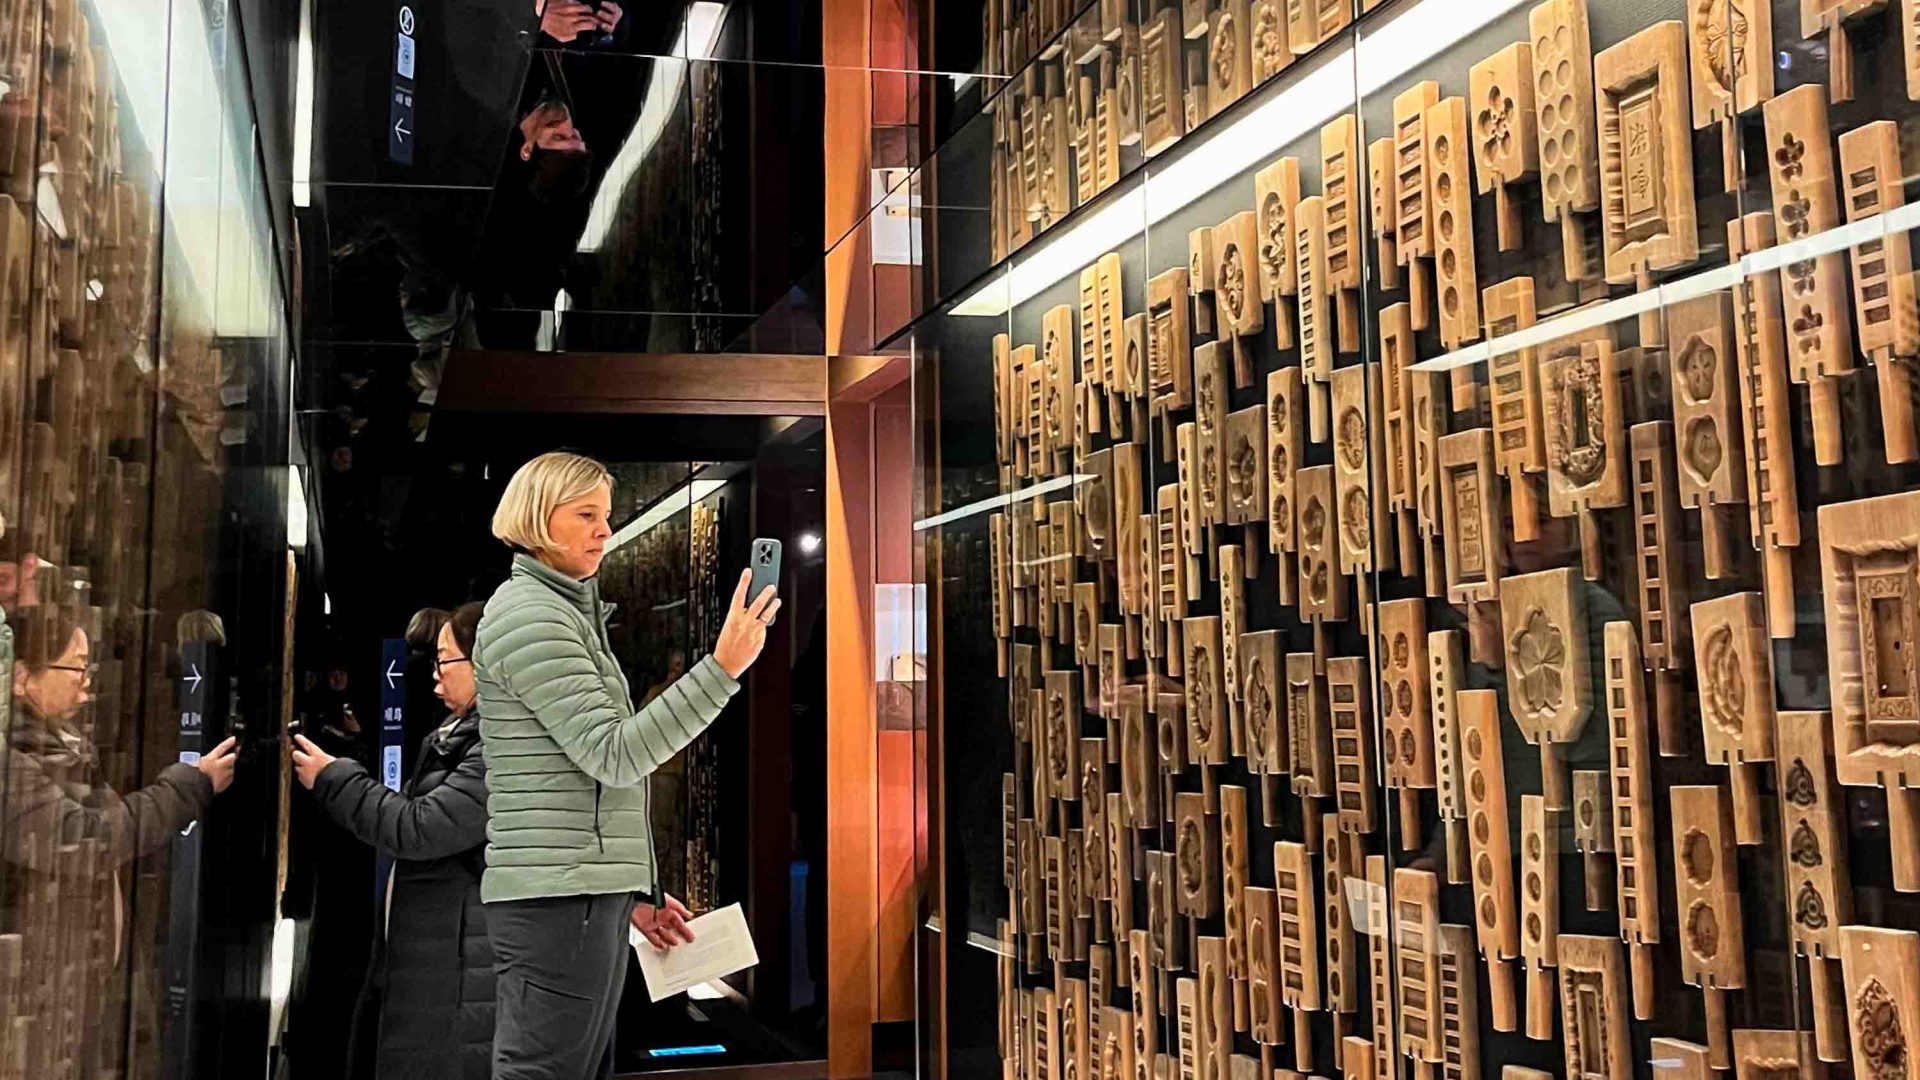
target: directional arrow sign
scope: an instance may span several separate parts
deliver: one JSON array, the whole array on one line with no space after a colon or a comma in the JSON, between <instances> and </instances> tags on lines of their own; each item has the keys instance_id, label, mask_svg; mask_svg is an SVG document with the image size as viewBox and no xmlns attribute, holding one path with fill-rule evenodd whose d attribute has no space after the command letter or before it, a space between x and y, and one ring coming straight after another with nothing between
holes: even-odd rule
<instances>
[{"instance_id":1,"label":"directional arrow sign","mask_svg":"<svg viewBox=\"0 0 1920 1080\"><path fill-rule=\"evenodd\" d=\"M197 663L190 665L190 676L183 677L183 681L189 683L189 692L197 692L199 686L203 679L198 669Z\"/></svg>"},{"instance_id":2,"label":"directional arrow sign","mask_svg":"<svg viewBox=\"0 0 1920 1080\"><path fill-rule=\"evenodd\" d=\"M406 120L404 116L394 122L394 132L397 139L404 140L413 133L405 126Z\"/></svg>"},{"instance_id":3,"label":"directional arrow sign","mask_svg":"<svg viewBox=\"0 0 1920 1080\"><path fill-rule=\"evenodd\" d=\"M402 673L396 670L394 661L389 660L386 668L385 675L388 689L394 689L398 686L396 680L400 677Z\"/></svg>"}]
</instances>

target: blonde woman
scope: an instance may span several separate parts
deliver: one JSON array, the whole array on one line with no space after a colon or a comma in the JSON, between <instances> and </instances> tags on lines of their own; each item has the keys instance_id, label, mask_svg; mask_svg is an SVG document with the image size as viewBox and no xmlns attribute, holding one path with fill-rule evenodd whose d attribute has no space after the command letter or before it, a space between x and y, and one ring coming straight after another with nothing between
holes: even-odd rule
<instances>
[{"instance_id":1,"label":"blonde woman","mask_svg":"<svg viewBox=\"0 0 1920 1080\"><path fill-rule=\"evenodd\" d=\"M610 1044L626 970L625 942L629 923L660 949L691 940L683 904L656 891L648 777L710 725L739 688L737 680L759 655L780 602L771 586L748 602L749 572L743 571L714 648L646 707L638 709L606 635L607 609L594 580L609 541L612 477L600 463L577 455L551 452L527 463L511 479L493 519L493 534L515 550L511 576L487 604L473 656L490 790L487 865L482 884L498 978L492 1076L497 1080L576 1080L611 1073Z\"/></svg>"}]
</instances>

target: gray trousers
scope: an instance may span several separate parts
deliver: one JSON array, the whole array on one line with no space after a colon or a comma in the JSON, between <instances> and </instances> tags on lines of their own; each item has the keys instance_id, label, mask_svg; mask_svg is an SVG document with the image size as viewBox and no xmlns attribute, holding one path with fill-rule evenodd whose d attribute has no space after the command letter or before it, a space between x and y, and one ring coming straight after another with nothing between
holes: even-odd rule
<instances>
[{"instance_id":1,"label":"gray trousers","mask_svg":"<svg viewBox=\"0 0 1920 1080\"><path fill-rule=\"evenodd\" d=\"M629 920L635 903L631 893L534 899L487 904L486 911L496 962L497 1000L492 1062L492 1080L589 1080L612 1075L611 1044L627 970Z\"/></svg>"}]
</instances>

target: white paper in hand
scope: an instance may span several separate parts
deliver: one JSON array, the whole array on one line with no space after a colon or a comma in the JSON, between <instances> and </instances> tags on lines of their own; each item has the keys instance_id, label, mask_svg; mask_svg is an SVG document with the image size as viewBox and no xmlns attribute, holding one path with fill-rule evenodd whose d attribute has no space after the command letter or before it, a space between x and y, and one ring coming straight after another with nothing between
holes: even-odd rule
<instances>
[{"instance_id":1,"label":"white paper in hand","mask_svg":"<svg viewBox=\"0 0 1920 1080\"><path fill-rule=\"evenodd\" d=\"M703 983L723 978L757 965L758 956L740 905L735 903L687 922L696 940L691 943L678 945L666 953L656 949L636 929L630 930L630 937L652 1001L657 1002Z\"/></svg>"}]
</instances>

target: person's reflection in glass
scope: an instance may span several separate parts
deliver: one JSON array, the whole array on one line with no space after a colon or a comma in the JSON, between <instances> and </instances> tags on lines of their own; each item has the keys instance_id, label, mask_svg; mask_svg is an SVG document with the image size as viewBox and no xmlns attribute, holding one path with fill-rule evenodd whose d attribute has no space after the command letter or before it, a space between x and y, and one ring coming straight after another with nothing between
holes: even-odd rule
<instances>
[{"instance_id":1,"label":"person's reflection in glass","mask_svg":"<svg viewBox=\"0 0 1920 1080\"><path fill-rule=\"evenodd\" d=\"M168 764L151 784L123 796L98 781L99 755L83 718L95 670L89 636L62 607L41 605L11 613L7 620L15 635L14 722L8 740L5 824L9 859L27 865L45 865L33 856L61 846L93 840L103 846L109 864L118 865L157 850L206 813L215 796L232 784L236 762L236 738L228 737L196 761Z\"/></svg>"},{"instance_id":2,"label":"person's reflection in glass","mask_svg":"<svg viewBox=\"0 0 1920 1080\"><path fill-rule=\"evenodd\" d=\"M527 188L536 200L545 204L556 204L576 199L584 192L592 173L592 155L585 138L575 124L570 106L558 96L544 96L519 120L517 156L528 166Z\"/></svg>"},{"instance_id":3,"label":"person's reflection in glass","mask_svg":"<svg viewBox=\"0 0 1920 1080\"><path fill-rule=\"evenodd\" d=\"M537 0L535 8L540 17L540 30L543 38L542 47L548 44L596 46L608 43L620 27L623 11L620 5L609 0L601 0L596 4L583 3L578 0Z\"/></svg>"}]
</instances>

